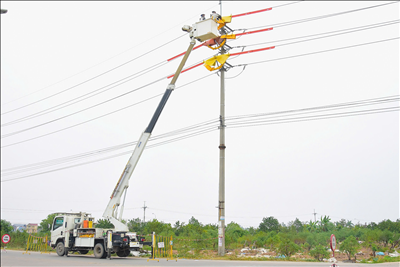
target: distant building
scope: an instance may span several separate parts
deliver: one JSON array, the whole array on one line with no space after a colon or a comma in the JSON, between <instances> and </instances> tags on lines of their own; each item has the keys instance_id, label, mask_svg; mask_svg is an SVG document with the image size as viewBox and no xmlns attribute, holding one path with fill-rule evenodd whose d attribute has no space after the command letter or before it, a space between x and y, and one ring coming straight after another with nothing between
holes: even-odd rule
<instances>
[{"instance_id":1,"label":"distant building","mask_svg":"<svg viewBox=\"0 0 400 267\"><path fill-rule=\"evenodd\" d=\"M38 231L38 224L34 224L30 223L26 226L26 229L27 233L37 233Z\"/></svg>"},{"instance_id":2,"label":"distant building","mask_svg":"<svg viewBox=\"0 0 400 267\"><path fill-rule=\"evenodd\" d=\"M14 224L13 227L15 232L18 231L22 232L22 231L26 230L26 224Z\"/></svg>"}]
</instances>

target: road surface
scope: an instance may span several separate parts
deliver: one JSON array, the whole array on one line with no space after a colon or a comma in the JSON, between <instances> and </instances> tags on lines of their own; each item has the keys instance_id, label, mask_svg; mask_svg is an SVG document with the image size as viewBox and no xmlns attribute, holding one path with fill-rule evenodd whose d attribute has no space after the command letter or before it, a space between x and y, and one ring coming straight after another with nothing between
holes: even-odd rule
<instances>
[{"instance_id":1,"label":"road surface","mask_svg":"<svg viewBox=\"0 0 400 267\"><path fill-rule=\"evenodd\" d=\"M148 263L146 258L138 258L130 257L126 258L112 257L112 259L97 259L92 255L80 255L74 254L67 257L59 257L56 253L46 254L42 254L39 252L30 252L30 254L22 254L24 251L17 251L7 250L7 252L1 251L1 267L16 266L100 266L144 266L148 267L159 266L171 266L175 267L188 266L217 267L221 266L226 267L230 266L235 267L251 267L256 266L279 267L309 267L307 266L316 267L323 266L328 267L332 265L330 263L306 262L285 262L281 261L277 262L269 261L237 261L215 260L194 260L178 259L178 261L168 261L165 259L160 259L159 262L155 261L149 261ZM366 267L366 264L350 263L340 263L338 267L344 267L348 266L355 267ZM399 262L393 263L378 264L379 267L399 267Z\"/></svg>"}]
</instances>

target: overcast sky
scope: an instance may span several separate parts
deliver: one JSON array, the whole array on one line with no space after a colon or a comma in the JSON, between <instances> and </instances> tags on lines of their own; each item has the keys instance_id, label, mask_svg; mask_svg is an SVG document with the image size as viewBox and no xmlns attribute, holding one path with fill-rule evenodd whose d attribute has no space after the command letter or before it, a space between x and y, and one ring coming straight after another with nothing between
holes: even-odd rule
<instances>
[{"instance_id":1,"label":"overcast sky","mask_svg":"<svg viewBox=\"0 0 400 267\"><path fill-rule=\"evenodd\" d=\"M226 222L234 221L245 227L258 227L263 217L272 216L285 223L298 218L302 221L314 220L314 208L318 218L327 214L334 221L345 219L360 223L399 219L399 41L399 4L383 1L305 1L296 3L288 1L222 1L222 16L231 15L273 7L270 11L234 18L228 26L232 29L255 30L274 27L271 31L250 34L228 42L232 53L260 48L276 46L270 50L229 58L228 63L233 66L247 64L246 68L239 66L230 69L226 74L226 117L297 110L368 100L361 105L339 109L317 109L264 116L261 125L252 124L249 117L244 117L244 127L235 127L235 120L226 120ZM212 10L220 12L219 1L159 1L65 1L1 1L1 7L9 12L1 15L1 171L1 218L14 223L39 223L50 213L60 211L86 211L100 219L132 150L132 145L100 153L105 148L113 148L137 141L149 122L170 80L164 77L175 72L180 59L166 63L168 59L186 50L190 41L181 29L183 25L196 23L203 12L208 17ZM173 224L178 220L186 222L193 216L203 223L217 223L219 152L220 77L201 66L182 74L153 132L153 137L211 120L212 131L200 135L196 132L189 138L153 147L145 150L130 181L124 215L124 219L143 218L143 205L146 200L146 220L156 219ZM203 47L192 52L186 67L213 56L216 51ZM298 21L377 5L383 6L302 22ZM147 70L143 75L119 85L114 83L143 70ZM339 34L331 37L316 39L322 33ZM74 104L75 99L86 94L91 97ZM148 146L169 140L164 138L149 142ZM65 163L65 158L78 155L76 159ZM150 72L146 69L157 64L158 68ZM36 165L51 160L49 165Z\"/></svg>"}]
</instances>

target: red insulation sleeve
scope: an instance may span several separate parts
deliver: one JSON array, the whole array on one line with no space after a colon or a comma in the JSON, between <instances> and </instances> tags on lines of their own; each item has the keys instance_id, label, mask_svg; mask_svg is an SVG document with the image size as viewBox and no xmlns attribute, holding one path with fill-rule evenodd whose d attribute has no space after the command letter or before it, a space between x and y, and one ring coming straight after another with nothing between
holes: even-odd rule
<instances>
[{"instance_id":1,"label":"red insulation sleeve","mask_svg":"<svg viewBox=\"0 0 400 267\"><path fill-rule=\"evenodd\" d=\"M237 17L248 15L262 12L272 10L272 6L271 8L264 9L256 11L249 12L235 15L232 15L232 18Z\"/></svg>"}]
</instances>

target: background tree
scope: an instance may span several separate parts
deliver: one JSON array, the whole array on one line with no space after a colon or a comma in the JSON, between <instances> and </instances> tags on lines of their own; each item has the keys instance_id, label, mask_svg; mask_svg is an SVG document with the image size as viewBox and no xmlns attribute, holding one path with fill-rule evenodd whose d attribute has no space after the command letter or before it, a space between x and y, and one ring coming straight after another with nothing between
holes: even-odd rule
<instances>
[{"instance_id":1,"label":"background tree","mask_svg":"<svg viewBox=\"0 0 400 267\"><path fill-rule=\"evenodd\" d=\"M136 232L138 234L143 234L144 227L144 223L139 219L141 218L134 218L130 220L129 219L127 225L129 229L129 231L134 232Z\"/></svg>"},{"instance_id":2,"label":"background tree","mask_svg":"<svg viewBox=\"0 0 400 267\"><path fill-rule=\"evenodd\" d=\"M310 252L309 254L316 259L320 261L323 261L323 259L328 257L330 253L326 250L324 246L320 245L317 245L314 249L310 250Z\"/></svg>"},{"instance_id":3,"label":"background tree","mask_svg":"<svg viewBox=\"0 0 400 267\"><path fill-rule=\"evenodd\" d=\"M293 223L294 229L295 227L296 232L301 232L303 229L303 224L297 217Z\"/></svg>"},{"instance_id":4,"label":"background tree","mask_svg":"<svg viewBox=\"0 0 400 267\"><path fill-rule=\"evenodd\" d=\"M52 225L55 217L56 217L57 214L53 213L55 214L49 214L46 219L43 219L40 224L41 230L41 232L45 233L49 233L51 230ZM50 224L50 228L49 226Z\"/></svg>"},{"instance_id":5,"label":"background tree","mask_svg":"<svg viewBox=\"0 0 400 267\"><path fill-rule=\"evenodd\" d=\"M326 231L324 232L328 231L328 227L331 220L329 217L330 216L326 216L322 217L321 215L321 218L319 222L319 226L321 231Z\"/></svg>"},{"instance_id":6,"label":"background tree","mask_svg":"<svg viewBox=\"0 0 400 267\"><path fill-rule=\"evenodd\" d=\"M185 222L176 221L173 227L174 231L176 236L178 236L182 234L184 230Z\"/></svg>"},{"instance_id":7,"label":"background tree","mask_svg":"<svg viewBox=\"0 0 400 267\"><path fill-rule=\"evenodd\" d=\"M269 231L274 231L278 232L280 228L280 225L278 220L272 216L266 218L265 219L265 216L259 226L259 230L262 231L266 232Z\"/></svg>"},{"instance_id":8,"label":"background tree","mask_svg":"<svg viewBox=\"0 0 400 267\"><path fill-rule=\"evenodd\" d=\"M311 232L316 232L317 230L317 222L313 222L310 220L308 224L305 225L307 226L305 226L308 231Z\"/></svg>"},{"instance_id":9,"label":"background tree","mask_svg":"<svg viewBox=\"0 0 400 267\"><path fill-rule=\"evenodd\" d=\"M146 234L150 234L154 232L158 235L166 236L168 235L169 236L173 234L173 230L171 224L161 222L156 219L151 220L153 221L148 221L144 227L144 233Z\"/></svg>"},{"instance_id":10,"label":"background tree","mask_svg":"<svg viewBox=\"0 0 400 267\"><path fill-rule=\"evenodd\" d=\"M277 251L282 255L286 255L284 256L289 257L298 251L299 251L300 247L294 243L294 242L287 238L283 238L285 239L282 239L279 245Z\"/></svg>"},{"instance_id":11,"label":"background tree","mask_svg":"<svg viewBox=\"0 0 400 267\"><path fill-rule=\"evenodd\" d=\"M344 240L340 246L340 250L346 254L347 254L348 257L350 261L352 256L357 252L357 250L359 247L360 246L358 242L354 236L349 236Z\"/></svg>"},{"instance_id":12,"label":"background tree","mask_svg":"<svg viewBox=\"0 0 400 267\"><path fill-rule=\"evenodd\" d=\"M111 228L115 228L113 224L108 220L110 219L99 219L97 223L95 224L95 228L106 228L104 229Z\"/></svg>"},{"instance_id":13,"label":"background tree","mask_svg":"<svg viewBox=\"0 0 400 267\"><path fill-rule=\"evenodd\" d=\"M8 221L1 219L0 232L1 230L2 235L8 233L6 234L11 234L9 233L13 232L13 228L12 224Z\"/></svg>"}]
</instances>

